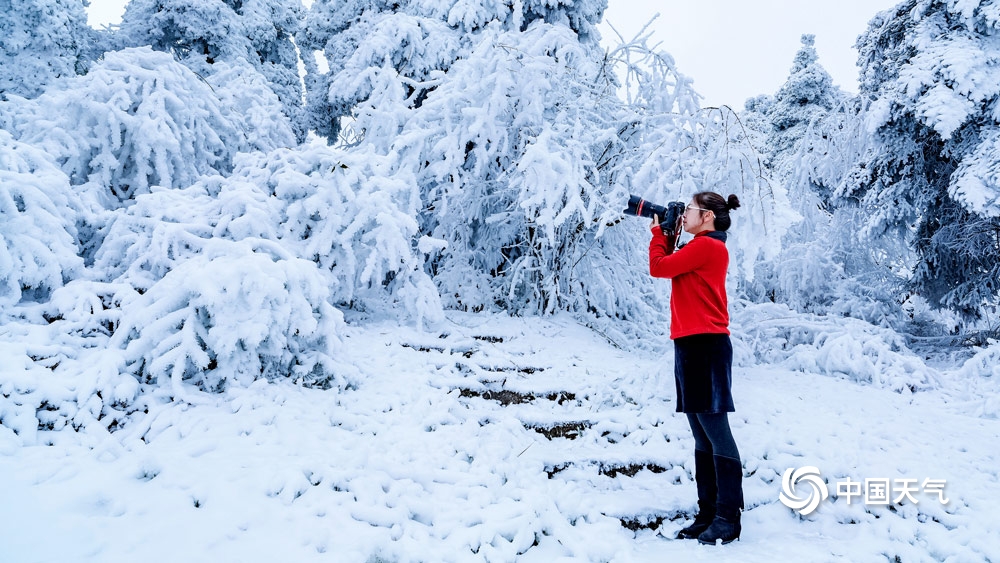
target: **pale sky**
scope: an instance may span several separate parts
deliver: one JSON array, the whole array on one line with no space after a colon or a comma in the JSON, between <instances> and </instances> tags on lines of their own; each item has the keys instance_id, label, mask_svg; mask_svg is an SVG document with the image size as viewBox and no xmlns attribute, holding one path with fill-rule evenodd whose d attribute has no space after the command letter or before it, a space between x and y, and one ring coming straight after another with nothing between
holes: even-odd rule
<instances>
[{"instance_id":1,"label":"pale sky","mask_svg":"<svg viewBox=\"0 0 1000 563\"><path fill-rule=\"evenodd\" d=\"M680 72L694 80L694 89L704 97L703 106L729 105L735 109L742 109L745 99L760 94L774 94L787 79L794 55L801 45L801 34L815 34L819 61L831 75L836 85L849 92L857 91L856 51L852 46L874 15L897 4L899 0L838 0L820 2L809 0L608 0L609 5L600 28L606 45L610 45L615 36L607 26L608 22L629 39L658 12L659 17L653 26L653 42L661 42L661 48L673 56ZM94 27L120 21L127 0L91 0L90 23Z\"/></svg>"},{"instance_id":2,"label":"pale sky","mask_svg":"<svg viewBox=\"0 0 1000 563\"><path fill-rule=\"evenodd\" d=\"M604 20L600 27L605 45L617 39L607 24L611 24L628 40L657 13L661 14L651 28L654 32L652 43L661 42L661 49L672 55L680 72L694 80L694 89L703 96L702 106L729 105L739 111L747 98L760 94L774 94L786 80L803 34L815 34L819 63L831 74L835 85L854 94L857 90L857 52L853 47L857 37L867 29L867 23L877 13L896 5L899 0L841 0L818 2L813 0L609 0Z\"/></svg>"}]
</instances>

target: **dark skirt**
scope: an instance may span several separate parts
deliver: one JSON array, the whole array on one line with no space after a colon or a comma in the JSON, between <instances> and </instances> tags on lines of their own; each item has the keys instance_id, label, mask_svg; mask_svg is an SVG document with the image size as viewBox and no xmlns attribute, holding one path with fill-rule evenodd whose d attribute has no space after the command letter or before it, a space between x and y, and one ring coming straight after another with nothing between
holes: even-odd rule
<instances>
[{"instance_id":1,"label":"dark skirt","mask_svg":"<svg viewBox=\"0 0 1000 563\"><path fill-rule=\"evenodd\" d=\"M735 411L731 389L732 358L733 352L729 336L724 334L698 334L675 339L675 377L677 400L676 412L693 413L722 413Z\"/></svg>"}]
</instances>

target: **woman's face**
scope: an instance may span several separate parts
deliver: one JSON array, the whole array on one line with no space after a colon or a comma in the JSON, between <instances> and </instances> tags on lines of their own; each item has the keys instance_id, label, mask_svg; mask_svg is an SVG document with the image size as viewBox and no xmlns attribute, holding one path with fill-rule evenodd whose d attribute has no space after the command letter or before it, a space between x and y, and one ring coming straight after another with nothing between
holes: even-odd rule
<instances>
[{"instance_id":1,"label":"woman's face","mask_svg":"<svg viewBox=\"0 0 1000 563\"><path fill-rule=\"evenodd\" d=\"M700 208L696 201L692 199L687 206L682 218L683 229L688 233L695 234L707 230L714 230L714 223L715 215L713 211Z\"/></svg>"}]
</instances>

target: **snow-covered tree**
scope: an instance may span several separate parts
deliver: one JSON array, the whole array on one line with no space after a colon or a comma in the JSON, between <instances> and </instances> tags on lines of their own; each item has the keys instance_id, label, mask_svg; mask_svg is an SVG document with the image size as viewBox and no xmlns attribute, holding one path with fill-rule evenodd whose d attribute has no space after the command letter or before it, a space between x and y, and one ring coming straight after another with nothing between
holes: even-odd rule
<instances>
[{"instance_id":1,"label":"snow-covered tree","mask_svg":"<svg viewBox=\"0 0 1000 563\"><path fill-rule=\"evenodd\" d=\"M300 1L262 0L130 0L114 40L118 48L150 46L154 49L170 53L201 76L207 77L219 71L214 63L248 64L263 75L282 104L282 111L300 140L304 140L306 131L302 106L302 89L298 71L298 57L293 38L299 27L303 8Z\"/></svg>"},{"instance_id":2,"label":"snow-covered tree","mask_svg":"<svg viewBox=\"0 0 1000 563\"><path fill-rule=\"evenodd\" d=\"M777 179L787 188L792 209L800 215L800 221L784 235L781 253L773 259L755 265L759 276L750 292L755 300L768 299L786 304L796 310L827 311L833 306L844 307L840 300L865 299L849 291L851 272L859 273L845 263L857 264L855 240L850 224L852 220L831 206L830 197L857 156L857 150L846 149L840 145L856 132L856 115L847 96L833 85L831 78L819 62L812 35L802 35L802 46L795 56L789 77L774 96L760 96L748 100L741 115L747 127L756 133L755 142L767 156L767 165Z\"/></svg>"},{"instance_id":3,"label":"snow-covered tree","mask_svg":"<svg viewBox=\"0 0 1000 563\"><path fill-rule=\"evenodd\" d=\"M297 142L295 133L289 121L279 117L284 110L281 102L264 76L242 59L232 63L224 62L216 62L213 66L213 72L206 79L216 97L222 115L237 127L244 139L244 150L268 152L278 148L295 146Z\"/></svg>"},{"instance_id":4,"label":"snow-covered tree","mask_svg":"<svg viewBox=\"0 0 1000 563\"><path fill-rule=\"evenodd\" d=\"M341 131L342 120L351 116L354 108L386 86L381 81L392 80L395 89L402 89L411 106L417 105L432 85L426 83L432 71L445 71L460 54L462 35L433 13L433 2L426 11L421 3L374 0L319 0L312 5L296 41L302 50L306 74L305 79L310 128L334 143ZM389 71L395 76L384 76Z\"/></svg>"},{"instance_id":5,"label":"snow-covered tree","mask_svg":"<svg viewBox=\"0 0 1000 563\"><path fill-rule=\"evenodd\" d=\"M419 201L414 198L416 179L408 171L399 169L395 158L361 148L346 151L310 144L294 149L277 150L267 155L249 155L240 161L230 180L278 202L279 207L272 224L275 231L266 238L278 240L295 255L311 262L328 276L331 303L343 309L374 312L390 307L407 311L418 325L438 323L442 318L442 306L433 282L423 271L424 254L442 243L421 235L415 218Z\"/></svg>"},{"instance_id":6,"label":"snow-covered tree","mask_svg":"<svg viewBox=\"0 0 1000 563\"><path fill-rule=\"evenodd\" d=\"M995 308L1000 298L1000 181L997 175L1000 90L1000 41L1000 17L993 2L920 0L908 0L876 16L858 42L861 72L860 95L867 113L868 126L875 139L840 192L846 198L856 200L864 212L863 234L870 238L893 237L908 241L917 254L907 281L911 289L934 303L975 319L987 308Z\"/></svg>"},{"instance_id":7,"label":"snow-covered tree","mask_svg":"<svg viewBox=\"0 0 1000 563\"><path fill-rule=\"evenodd\" d=\"M835 87L830 76L819 62L815 47L815 35L802 35L802 46L795 56L789 78L774 96L774 102L768 110L768 115L774 129L768 143L772 153L772 158L776 163L782 161L783 157L797 151L799 142L809 125L821 119L842 102L845 97L841 91Z\"/></svg>"},{"instance_id":8,"label":"snow-covered tree","mask_svg":"<svg viewBox=\"0 0 1000 563\"><path fill-rule=\"evenodd\" d=\"M47 84L60 78L68 78L85 72L93 56L92 47L96 38L93 30L87 25L86 0L0 0L0 101L10 94L31 98L41 94Z\"/></svg>"},{"instance_id":9,"label":"snow-covered tree","mask_svg":"<svg viewBox=\"0 0 1000 563\"><path fill-rule=\"evenodd\" d=\"M598 148L614 139L615 127L599 118L601 111L615 111L614 99L598 88L600 67L568 28L538 22L524 31L506 32L498 25L487 29L467 58L457 62L418 108L405 115L405 92L381 96L374 110L359 111L354 126L365 130L367 142L398 152L403 163L417 175L420 191L422 232L449 245L429 265L443 293L454 306L481 308L502 304L506 309L548 311L565 308L572 266L584 256L582 252L609 220L612 207L595 158ZM396 137L388 118L394 113L407 118Z\"/></svg>"},{"instance_id":10,"label":"snow-covered tree","mask_svg":"<svg viewBox=\"0 0 1000 563\"><path fill-rule=\"evenodd\" d=\"M82 270L83 262L77 255L76 234L69 181L47 154L31 146L15 141L8 132L0 130L0 273L0 305L4 310L24 299L38 301L47 299L51 292Z\"/></svg>"},{"instance_id":11,"label":"snow-covered tree","mask_svg":"<svg viewBox=\"0 0 1000 563\"><path fill-rule=\"evenodd\" d=\"M223 109L211 87L168 54L153 51L147 47L107 53L88 73L55 86L37 99L18 104L13 120L20 140L40 148L54 157L73 185L79 186L82 193L94 196L91 205L99 209L114 207L138 194L147 193L151 186L183 187L195 182L200 175L230 171L234 154L248 147L247 139L232 111ZM274 144L287 140L287 134L278 131ZM271 144L259 138L257 144Z\"/></svg>"},{"instance_id":12,"label":"snow-covered tree","mask_svg":"<svg viewBox=\"0 0 1000 563\"><path fill-rule=\"evenodd\" d=\"M767 139L774 134L774 126L769 116L771 110L775 102L774 96L767 94L761 94L747 99L744 103L744 108L738 115L753 137L755 144L766 158L769 165L770 159L770 153Z\"/></svg>"},{"instance_id":13,"label":"snow-covered tree","mask_svg":"<svg viewBox=\"0 0 1000 563\"><path fill-rule=\"evenodd\" d=\"M819 62L815 47L815 35L802 35L802 46L795 55L789 77L774 96L758 96L747 101L741 116L748 128L763 135L755 141L760 144L768 165L775 175L786 183L793 197L793 202L797 204L806 196L820 195L824 207L835 187L816 182L817 176L808 174L800 164L804 154L814 151L814 137L821 138L828 134L827 129L839 127L839 118L834 116L829 124L824 121L836 111L844 112L849 101L847 96L833 84L831 77ZM814 201L797 206L797 211L813 207Z\"/></svg>"},{"instance_id":14,"label":"snow-covered tree","mask_svg":"<svg viewBox=\"0 0 1000 563\"><path fill-rule=\"evenodd\" d=\"M562 24L574 31L579 40L595 46L599 38L596 28L606 6L606 0L530 0L511 3L475 0L407 0L390 2L386 0L317 0L311 7L297 41L303 53L310 125L317 133L335 141L340 133L343 119L351 117L355 108L372 105L364 102L387 86L384 81L391 80L402 91L410 107L418 107L438 82L430 75L448 70L453 62L464 57L478 40L479 34L489 25L498 25L507 30L521 31L534 21ZM390 75L379 77L375 75L391 71Z\"/></svg>"}]
</instances>

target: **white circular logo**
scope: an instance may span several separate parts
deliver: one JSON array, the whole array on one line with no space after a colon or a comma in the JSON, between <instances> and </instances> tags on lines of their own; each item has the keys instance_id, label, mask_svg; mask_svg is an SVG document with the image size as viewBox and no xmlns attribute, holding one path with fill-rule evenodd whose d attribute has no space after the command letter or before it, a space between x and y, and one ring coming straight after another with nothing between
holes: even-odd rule
<instances>
[{"instance_id":1,"label":"white circular logo","mask_svg":"<svg viewBox=\"0 0 1000 563\"><path fill-rule=\"evenodd\" d=\"M778 499L786 506L804 515L808 515L817 509L820 503L828 498L829 494L827 486L820 476L820 470L814 466L806 466L796 469L790 468L785 471L782 481L782 490ZM807 483L810 489L808 495L804 497L799 497L795 486L801 481Z\"/></svg>"}]
</instances>

